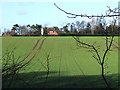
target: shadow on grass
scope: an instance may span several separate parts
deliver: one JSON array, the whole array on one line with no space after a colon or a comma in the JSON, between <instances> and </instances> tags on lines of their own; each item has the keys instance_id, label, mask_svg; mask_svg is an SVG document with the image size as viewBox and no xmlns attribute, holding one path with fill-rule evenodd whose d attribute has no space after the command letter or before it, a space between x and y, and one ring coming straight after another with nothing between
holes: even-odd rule
<instances>
[{"instance_id":1,"label":"shadow on grass","mask_svg":"<svg viewBox=\"0 0 120 90\"><path fill-rule=\"evenodd\" d=\"M8 79L3 79L3 88L44 88L42 87L45 86L45 88L105 88L105 84L101 76L99 75L87 75L85 79L85 77L80 75L81 76L63 76L62 74L65 72L62 72L60 77L59 77L58 73L60 72L50 72L48 77L46 81L46 74L48 72L30 72L28 73L20 73L14 77L13 81L11 83L10 87L8 87L8 86L10 79L6 80ZM114 75L110 75L106 76L107 79L110 85L110 87L114 88L118 88L118 74L112 74ZM45 83L46 82L46 85Z\"/></svg>"}]
</instances>

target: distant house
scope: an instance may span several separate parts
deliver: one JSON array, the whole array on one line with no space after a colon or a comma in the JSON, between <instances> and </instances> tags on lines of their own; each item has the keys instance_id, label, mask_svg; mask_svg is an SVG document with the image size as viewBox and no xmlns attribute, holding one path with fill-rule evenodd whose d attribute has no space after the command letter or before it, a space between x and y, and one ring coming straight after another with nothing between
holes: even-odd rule
<instances>
[{"instance_id":1,"label":"distant house","mask_svg":"<svg viewBox=\"0 0 120 90\"><path fill-rule=\"evenodd\" d=\"M50 26L47 30L48 35L58 35L60 33L66 33L66 32L59 30L55 30L55 28L51 27Z\"/></svg>"},{"instance_id":2,"label":"distant house","mask_svg":"<svg viewBox=\"0 0 120 90\"><path fill-rule=\"evenodd\" d=\"M57 35L59 34L55 31L53 30L49 30L51 31L48 31L48 35Z\"/></svg>"}]
</instances>

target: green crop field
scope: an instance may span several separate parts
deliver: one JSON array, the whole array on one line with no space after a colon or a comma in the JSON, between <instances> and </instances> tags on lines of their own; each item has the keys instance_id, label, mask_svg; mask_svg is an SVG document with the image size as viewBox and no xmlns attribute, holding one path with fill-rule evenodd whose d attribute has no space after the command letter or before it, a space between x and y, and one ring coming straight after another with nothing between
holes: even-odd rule
<instances>
[{"instance_id":1,"label":"green crop field","mask_svg":"<svg viewBox=\"0 0 120 90\"><path fill-rule=\"evenodd\" d=\"M3 88L9 88L7 87L14 88L104 88L105 84L101 76L101 68L97 61L97 60L92 57L94 53L88 51L91 49L85 48L84 48L75 41L73 37L66 37L62 36L64 37L2 37L2 65L3 69L6 69L10 67L10 65L19 63L21 61L20 65L24 65L24 66L18 69L14 75L14 73L7 76L7 77L3 78ZM117 88L118 86L118 54L119 48L118 37L114 37L114 41L110 51L109 52L106 57L105 68L105 75L111 87ZM106 47L105 38L106 37L102 37L98 36L100 37L80 37L79 39L84 42L90 44L94 44L95 47L100 48L98 51L102 59ZM3 74L9 74L6 70ZM8 66L5 65L6 62L8 62Z\"/></svg>"}]
</instances>

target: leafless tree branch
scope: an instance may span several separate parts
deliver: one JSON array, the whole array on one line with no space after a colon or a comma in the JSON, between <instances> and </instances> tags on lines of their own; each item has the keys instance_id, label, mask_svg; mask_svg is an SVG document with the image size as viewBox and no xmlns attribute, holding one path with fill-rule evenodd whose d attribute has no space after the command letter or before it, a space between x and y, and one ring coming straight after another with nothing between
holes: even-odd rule
<instances>
[{"instance_id":1,"label":"leafless tree branch","mask_svg":"<svg viewBox=\"0 0 120 90\"><path fill-rule=\"evenodd\" d=\"M92 45L91 45L87 43L85 43L79 40L79 38L74 36L72 37L78 42L77 46L79 44L84 45L81 47L88 46L84 48L91 48L92 50L93 51L97 54L92 56L94 57L92 58L95 58L99 64L100 65L101 65L102 76L104 81L105 81L106 86L109 88L109 85L104 75L104 71L105 67L104 68L105 59L107 55L108 51L110 51L114 36L114 34L113 30L115 26L116 22L116 20L120 14L119 15L120 8L111 9L108 5L107 8L108 6L108 10L106 11L106 15L100 14L102 15L90 15L84 14L86 15L82 14L78 14L70 13L62 9L56 5L56 3L53 4L57 7L57 8L63 12L68 15L71 15L71 17L69 16L66 17L71 18L75 18L79 16L82 17L86 17L90 19L94 18L92 17L97 17L101 19L105 18L106 17L113 17L114 21L114 23L112 28L112 32L111 35L112 33L112 38L109 44L107 43L109 42L108 39L108 33L106 29L106 49L104 53L103 52L103 56L101 60L100 54L99 54L97 49L96 48L94 44ZM104 25L106 25L105 22Z\"/></svg>"},{"instance_id":2,"label":"leafless tree branch","mask_svg":"<svg viewBox=\"0 0 120 90\"><path fill-rule=\"evenodd\" d=\"M82 42L76 38L75 37L74 35L73 37L77 42L81 44L89 47L93 49L96 53L97 57L96 58L99 64L101 64L101 59L99 54L96 48L92 45Z\"/></svg>"},{"instance_id":3,"label":"leafless tree branch","mask_svg":"<svg viewBox=\"0 0 120 90\"><path fill-rule=\"evenodd\" d=\"M79 16L82 17L86 17L90 19L92 19L94 17L100 17L98 18L102 19L106 17L115 17L120 16L120 13L119 15L120 12L117 12L120 10L120 9L117 8L113 9L112 9L108 6L107 5L108 9L106 12L106 15L100 14L102 15L94 15L80 14L76 14L68 12L62 9L55 3L53 4L60 10L68 15L72 15L70 16L66 16L69 18L75 18Z\"/></svg>"}]
</instances>

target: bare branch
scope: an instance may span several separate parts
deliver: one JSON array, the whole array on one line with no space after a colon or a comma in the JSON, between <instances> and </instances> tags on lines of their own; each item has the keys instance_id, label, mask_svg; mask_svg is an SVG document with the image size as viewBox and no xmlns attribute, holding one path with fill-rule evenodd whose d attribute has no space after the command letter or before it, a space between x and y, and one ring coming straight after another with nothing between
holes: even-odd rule
<instances>
[{"instance_id":1,"label":"bare branch","mask_svg":"<svg viewBox=\"0 0 120 90\"><path fill-rule=\"evenodd\" d=\"M120 12L116 12L120 10L118 8L112 9L111 8L107 6L108 8L107 12L106 10L106 15L100 14L102 15L90 15L84 14L86 15L82 14L76 14L68 12L62 9L56 5L56 3L53 4L60 10L68 15L71 15L71 17L69 16L66 17L71 18L75 18L79 16L82 17L86 17L90 19L92 19L94 17L100 17L98 18L102 19L106 17L115 17L120 16L118 13L120 13Z\"/></svg>"},{"instance_id":2,"label":"bare branch","mask_svg":"<svg viewBox=\"0 0 120 90\"><path fill-rule=\"evenodd\" d=\"M73 36L74 39L79 43L83 45L87 46L91 48L96 52L97 56L98 57L96 57L99 64L101 64L101 59L99 55L98 50L92 45L82 42Z\"/></svg>"},{"instance_id":3,"label":"bare branch","mask_svg":"<svg viewBox=\"0 0 120 90\"><path fill-rule=\"evenodd\" d=\"M113 41L114 36L113 34L111 41L108 49L110 49Z\"/></svg>"},{"instance_id":4,"label":"bare branch","mask_svg":"<svg viewBox=\"0 0 120 90\"><path fill-rule=\"evenodd\" d=\"M109 46L105 51L105 53L104 53L101 65L103 65L105 60L106 55L107 53L110 49L113 41L114 35L113 35Z\"/></svg>"},{"instance_id":5,"label":"bare branch","mask_svg":"<svg viewBox=\"0 0 120 90\"><path fill-rule=\"evenodd\" d=\"M94 55L93 54L93 58L94 58L99 62L97 63L102 64L98 61L100 60Z\"/></svg>"},{"instance_id":6,"label":"bare branch","mask_svg":"<svg viewBox=\"0 0 120 90\"><path fill-rule=\"evenodd\" d=\"M106 46L108 50L108 37L106 35Z\"/></svg>"}]
</instances>

